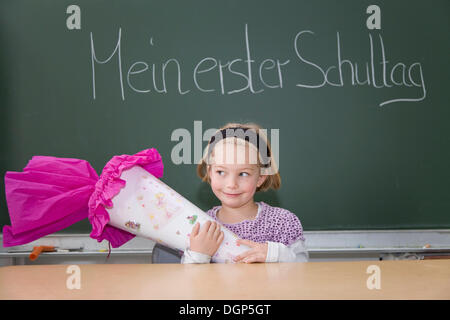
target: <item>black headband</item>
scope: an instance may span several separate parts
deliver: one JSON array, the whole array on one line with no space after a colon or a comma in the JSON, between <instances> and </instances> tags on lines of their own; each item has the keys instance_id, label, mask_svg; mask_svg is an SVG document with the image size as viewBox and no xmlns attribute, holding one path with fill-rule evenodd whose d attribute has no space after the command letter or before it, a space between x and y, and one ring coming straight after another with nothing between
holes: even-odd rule
<instances>
[{"instance_id":1,"label":"black headband","mask_svg":"<svg viewBox=\"0 0 450 320\"><path fill-rule=\"evenodd\" d=\"M257 149L262 159L262 167L270 167L271 163L271 155L270 150L266 143L264 139L260 138L259 134L252 128L233 127L220 130L216 134L212 136L209 142L208 155L208 159L215 145L215 144L224 139L233 137L242 139L248 142L253 144ZM260 151L266 150L265 154Z\"/></svg>"}]
</instances>

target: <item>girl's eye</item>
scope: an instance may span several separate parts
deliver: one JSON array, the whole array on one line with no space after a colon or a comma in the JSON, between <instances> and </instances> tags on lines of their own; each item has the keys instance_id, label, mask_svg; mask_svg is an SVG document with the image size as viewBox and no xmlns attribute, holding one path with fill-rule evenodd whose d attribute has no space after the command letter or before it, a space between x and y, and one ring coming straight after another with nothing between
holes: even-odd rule
<instances>
[{"instance_id":1,"label":"girl's eye","mask_svg":"<svg viewBox=\"0 0 450 320\"><path fill-rule=\"evenodd\" d=\"M220 175L223 175L221 174L225 172L220 170L219 170L215 171Z\"/></svg>"},{"instance_id":2,"label":"girl's eye","mask_svg":"<svg viewBox=\"0 0 450 320\"><path fill-rule=\"evenodd\" d=\"M245 176L249 176L249 173L245 172L241 172L241 175Z\"/></svg>"}]
</instances>

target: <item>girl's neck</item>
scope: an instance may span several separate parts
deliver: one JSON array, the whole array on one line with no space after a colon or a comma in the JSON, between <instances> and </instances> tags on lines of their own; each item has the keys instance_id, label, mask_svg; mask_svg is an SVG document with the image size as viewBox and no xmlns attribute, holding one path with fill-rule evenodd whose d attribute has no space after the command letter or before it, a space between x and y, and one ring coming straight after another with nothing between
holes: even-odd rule
<instances>
[{"instance_id":1,"label":"girl's neck","mask_svg":"<svg viewBox=\"0 0 450 320\"><path fill-rule=\"evenodd\" d=\"M217 218L223 223L232 224L241 222L245 220L253 220L257 215L258 209L258 205L252 200L241 206L233 208L222 204L222 206L216 214Z\"/></svg>"}]
</instances>

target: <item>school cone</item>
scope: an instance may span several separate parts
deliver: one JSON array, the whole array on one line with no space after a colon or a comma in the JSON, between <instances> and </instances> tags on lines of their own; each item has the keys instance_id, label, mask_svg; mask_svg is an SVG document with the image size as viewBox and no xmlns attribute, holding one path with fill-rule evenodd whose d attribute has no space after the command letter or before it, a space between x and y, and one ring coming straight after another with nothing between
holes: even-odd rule
<instances>
[{"instance_id":1,"label":"school cone","mask_svg":"<svg viewBox=\"0 0 450 320\"><path fill-rule=\"evenodd\" d=\"M104 167L100 177L86 160L48 156L33 156L22 172L5 172L5 192L12 226L3 226L3 247L16 246L31 242L44 236L63 229L87 217L92 227L90 237L100 242L106 240L116 249L136 236L148 238L172 248L184 251L189 245L189 235L196 222L203 224L209 220L214 221L211 217L159 180L163 175L163 167L162 157L155 148L149 148L132 155L115 155ZM237 236L222 226L224 239L216 254L212 258L212 262L232 262L235 256L250 248L236 244Z\"/></svg>"},{"instance_id":2,"label":"school cone","mask_svg":"<svg viewBox=\"0 0 450 320\"><path fill-rule=\"evenodd\" d=\"M166 246L182 251L189 247L189 236L196 221L202 225L207 221L215 221L211 217L157 178L139 166L135 166L123 172L120 178L126 182L125 186L112 200L113 208L106 208L110 218L109 224L115 227L142 237L147 238ZM224 239L216 254L212 257L212 261L222 263L232 263L235 256L249 249L245 246L236 244L237 236L221 225L221 229L224 233Z\"/></svg>"}]
</instances>

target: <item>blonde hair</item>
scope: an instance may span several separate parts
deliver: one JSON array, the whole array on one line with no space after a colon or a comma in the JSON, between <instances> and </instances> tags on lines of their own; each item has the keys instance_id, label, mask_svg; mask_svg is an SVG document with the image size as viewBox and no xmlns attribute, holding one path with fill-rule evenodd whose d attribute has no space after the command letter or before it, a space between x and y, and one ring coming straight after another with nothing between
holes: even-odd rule
<instances>
[{"instance_id":1,"label":"blonde hair","mask_svg":"<svg viewBox=\"0 0 450 320\"><path fill-rule=\"evenodd\" d=\"M267 146L268 152L270 155L270 168L263 168L262 162L260 158L261 156L260 152L258 152L258 165L263 172L266 171L261 175L267 175L267 177L261 186L257 187L256 191L266 191L270 189L274 189L275 190L281 188L281 177L279 173L278 168L273 155L270 144L263 130L262 131L260 126L254 123L247 123L243 124L239 123L228 123L215 132L217 133L225 129L232 128L253 129L264 141ZM211 183L208 168L211 165L208 158L212 152L210 149L211 145L209 142L203 157L200 162L197 166L197 174L204 182ZM245 140L245 144L249 144L249 142Z\"/></svg>"}]
</instances>

